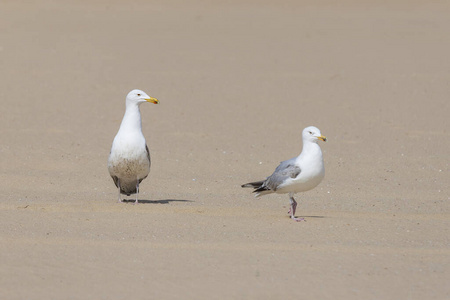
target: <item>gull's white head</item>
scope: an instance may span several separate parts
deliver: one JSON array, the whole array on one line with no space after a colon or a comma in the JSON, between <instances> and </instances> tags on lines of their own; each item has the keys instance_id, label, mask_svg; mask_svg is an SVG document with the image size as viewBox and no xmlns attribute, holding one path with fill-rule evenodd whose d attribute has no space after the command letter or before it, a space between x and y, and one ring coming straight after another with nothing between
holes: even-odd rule
<instances>
[{"instance_id":1,"label":"gull's white head","mask_svg":"<svg viewBox=\"0 0 450 300\"><path fill-rule=\"evenodd\" d=\"M159 102L157 99L149 96L144 92L141 90L135 89L128 93L126 100L127 103L131 103L140 104L144 102L150 102L156 104L160 103Z\"/></svg>"},{"instance_id":2,"label":"gull's white head","mask_svg":"<svg viewBox=\"0 0 450 300\"><path fill-rule=\"evenodd\" d=\"M320 140L326 142L326 137L321 134L320 130L316 127L312 126L308 126L310 127L307 127L303 130L302 135L303 141L308 141L316 143Z\"/></svg>"}]
</instances>

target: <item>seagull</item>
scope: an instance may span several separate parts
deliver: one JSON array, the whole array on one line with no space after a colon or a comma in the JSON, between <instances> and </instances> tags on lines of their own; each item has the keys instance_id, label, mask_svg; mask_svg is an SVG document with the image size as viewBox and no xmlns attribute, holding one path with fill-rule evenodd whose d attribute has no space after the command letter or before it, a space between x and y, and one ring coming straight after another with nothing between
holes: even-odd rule
<instances>
[{"instance_id":1,"label":"seagull","mask_svg":"<svg viewBox=\"0 0 450 300\"><path fill-rule=\"evenodd\" d=\"M126 108L124 116L118 132L113 141L112 146L108 160L108 170L119 192L119 202L122 202L121 198L121 194L127 195L136 194L135 204L138 204L139 185L149 174L151 162L149 150L146 144L146 141L142 131L141 117L139 108L142 103L147 102L158 104L158 100L149 96L143 91L135 89L128 93L126 100Z\"/></svg>"},{"instance_id":2,"label":"seagull","mask_svg":"<svg viewBox=\"0 0 450 300\"><path fill-rule=\"evenodd\" d=\"M275 193L284 194L288 193L290 201L290 211L289 209L290 218L298 222L304 220L304 218L296 218L295 214L297 203L294 198L294 195L299 192L304 192L313 189L321 182L324 177L325 173L323 158L321 149L317 142L320 140L326 142L326 137L322 135L319 129L313 126L309 126L302 131L303 147L301 154L297 157L281 162L272 175L261 181L247 183L240 187L249 187L254 188L255 197Z\"/></svg>"}]
</instances>

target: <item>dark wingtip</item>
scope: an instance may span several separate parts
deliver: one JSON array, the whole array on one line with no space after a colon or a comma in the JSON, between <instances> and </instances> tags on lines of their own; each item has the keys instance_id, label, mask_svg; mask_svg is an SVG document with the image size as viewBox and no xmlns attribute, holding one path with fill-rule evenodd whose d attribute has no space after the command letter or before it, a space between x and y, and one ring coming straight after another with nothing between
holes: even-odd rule
<instances>
[{"instance_id":1,"label":"dark wingtip","mask_svg":"<svg viewBox=\"0 0 450 300\"><path fill-rule=\"evenodd\" d=\"M265 191L270 190L270 189L264 186L263 186L261 187L260 187L254 190L253 193L259 193Z\"/></svg>"},{"instance_id":2,"label":"dark wingtip","mask_svg":"<svg viewBox=\"0 0 450 300\"><path fill-rule=\"evenodd\" d=\"M263 185L264 181L259 181L255 182L252 182L241 185L241 187L245 188L249 187L254 188L259 188Z\"/></svg>"}]
</instances>

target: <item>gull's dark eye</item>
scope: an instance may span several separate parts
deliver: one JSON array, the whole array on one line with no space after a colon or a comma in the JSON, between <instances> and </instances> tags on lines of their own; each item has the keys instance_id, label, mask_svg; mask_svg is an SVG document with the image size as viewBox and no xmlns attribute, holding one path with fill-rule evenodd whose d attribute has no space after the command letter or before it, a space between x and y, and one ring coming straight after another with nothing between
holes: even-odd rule
<instances>
[{"instance_id":1,"label":"gull's dark eye","mask_svg":"<svg viewBox=\"0 0 450 300\"><path fill-rule=\"evenodd\" d=\"M137 96L141 96L140 92L139 94L138 92Z\"/></svg>"},{"instance_id":2,"label":"gull's dark eye","mask_svg":"<svg viewBox=\"0 0 450 300\"><path fill-rule=\"evenodd\" d=\"M310 134L313 135L313 132L309 131Z\"/></svg>"}]
</instances>

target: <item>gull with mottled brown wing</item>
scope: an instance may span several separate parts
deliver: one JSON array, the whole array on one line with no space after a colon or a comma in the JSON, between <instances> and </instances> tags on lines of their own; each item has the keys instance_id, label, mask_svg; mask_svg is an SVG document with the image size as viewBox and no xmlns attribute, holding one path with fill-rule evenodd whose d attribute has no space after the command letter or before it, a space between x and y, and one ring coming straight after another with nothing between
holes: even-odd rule
<instances>
[{"instance_id":1,"label":"gull with mottled brown wing","mask_svg":"<svg viewBox=\"0 0 450 300\"><path fill-rule=\"evenodd\" d=\"M150 155L145 138L142 132L142 126L140 110L140 104L147 102L158 104L158 100L149 96L144 92L140 90L133 90L126 96L126 108L124 116L118 132L114 139L108 160L108 170L119 192L119 202L122 202L121 198L121 194L127 195L136 194L135 204L138 204L139 185L149 174L151 162Z\"/></svg>"}]
</instances>

